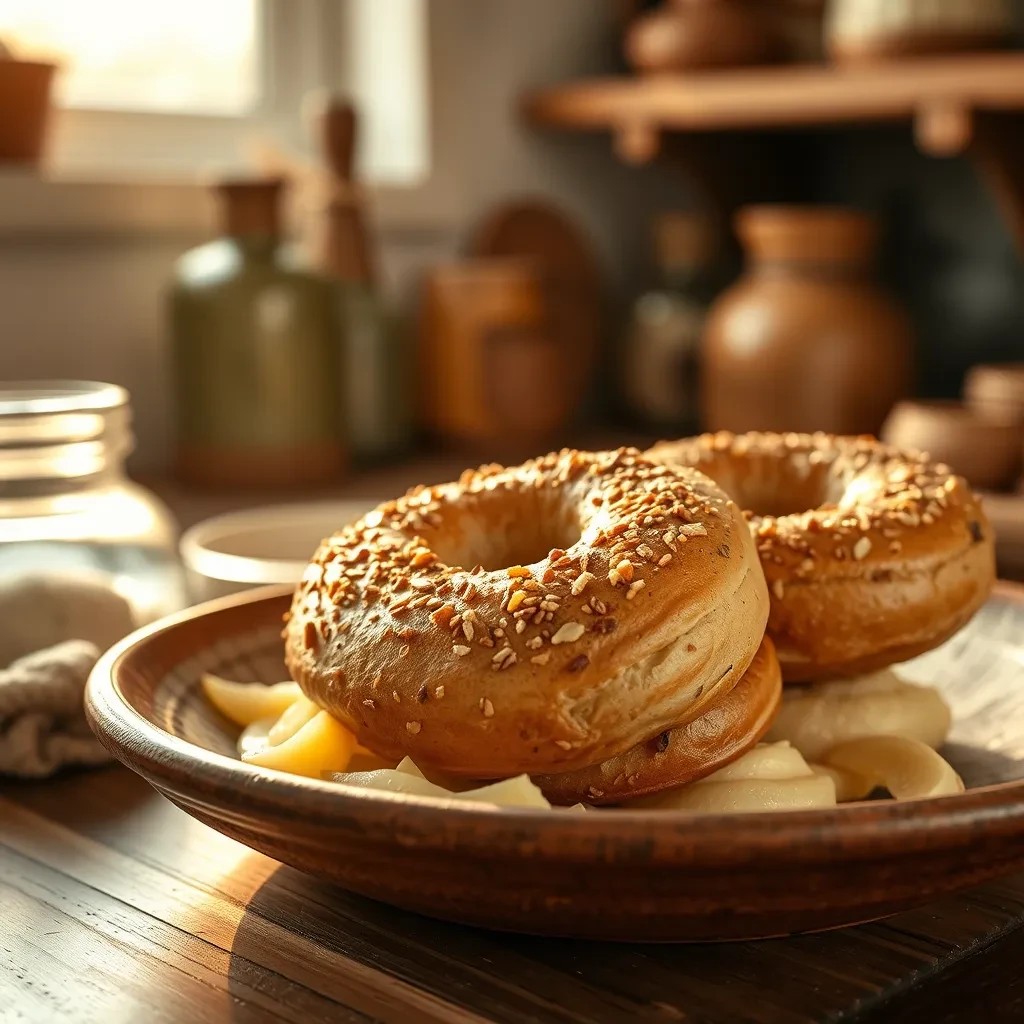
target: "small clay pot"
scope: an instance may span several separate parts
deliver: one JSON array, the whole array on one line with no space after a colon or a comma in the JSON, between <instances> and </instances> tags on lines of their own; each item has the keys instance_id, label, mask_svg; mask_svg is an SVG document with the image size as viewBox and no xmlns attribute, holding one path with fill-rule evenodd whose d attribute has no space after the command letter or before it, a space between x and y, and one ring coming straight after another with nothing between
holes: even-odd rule
<instances>
[{"instance_id":1,"label":"small clay pot","mask_svg":"<svg viewBox=\"0 0 1024 1024\"><path fill-rule=\"evenodd\" d=\"M52 64L4 59L0 59L0 163L38 164L42 158L51 105L51 88L56 66Z\"/></svg>"},{"instance_id":2,"label":"small clay pot","mask_svg":"<svg viewBox=\"0 0 1024 1024\"><path fill-rule=\"evenodd\" d=\"M884 441L899 447L928 452L935 459L946 463L963 476L974 486L983 490L1000 490L1011 486L1019 474L1022 456L1020 430L1016 424L985 419L978 416L963 404L951 401L905 401L897 404L884 425L881 436Z\"/></svg>"},{"instance_id":3,"label":"small clay pot","mask_svg":"<svg viewBox=\"0 0 1024 1024\"><path fill-rule=\"evenodd\" d=\"M633 67L644 73L674 72L714 67L731 67L761 64L780 59L781 48L758 4L743 0L670 0L659 8L636 19L627 32L624 44L626 58Z\"/></svg>"},{"instance_id":4,"label":"small clay pot","mask_svg":"<svg viewBox=\"0 0 1024 1024\"><path fill-rule=\"evenodd\" d=\"M983 418L1013 422L1024 428L1024 363L1018 364L981 365L972 368L965 377L964 392L965 402L974 413Z\"/></svg>"},{"instance_id":5,"label":"small clay pot","mask_svg":"<svg viewBox=\"0 0 1024 1024\"><path fill-rule=\"evenodd\" d=\"M838 434L876 433L895 401L908 393L913 333L904 311L874 282L873 265L878 226L872 218L854 210L836 207L756 206L740 211L736 226L747 255L747 272L718 297L708 316L703 337L701 401L703 424L709 430L825 431Z\"/></svg>"}]
</instances>

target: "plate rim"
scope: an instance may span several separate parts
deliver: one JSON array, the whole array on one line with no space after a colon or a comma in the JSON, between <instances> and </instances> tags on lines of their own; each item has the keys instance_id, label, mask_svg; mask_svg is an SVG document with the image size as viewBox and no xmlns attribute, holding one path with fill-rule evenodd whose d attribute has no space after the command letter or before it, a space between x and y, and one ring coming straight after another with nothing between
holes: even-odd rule
<instances>
[{"instance_id":1,"label":"plate rim","mask_svg":"<svg viewBox=\"0 0 1024 1024\"><path fill-rule=\"evenodd\" d=\"M952 796L904 801L862 801L827 809L699 815L683 810L599 810L582 814L565 809L497 808L374 791L253 766L177 737L146 718L125 696L118 681L126 665L158 637L204 619L229 615L249 606L283 604L293 591L292 585L273 585L205 602L138 629L103 654L89 676L84 700L88 722L104 746L116 758L159 789L172 793L188 805L216 808L216 816L248 821L267 816L312 828L355 827L364 838L382 842L415 842L420 848L480 853L493 857L529 842L542 845L544 858L565 861L593 860L596 839L606 844L605 858L641 854L645 863L723 868L730 863L749 863L784 853L789 863L818 863L837 860L887 860L919 855L921 851L972 846L983 826L984 837L1024 837L1024 778L974 788ZM238 811L188 795L200 773L205 787L222 793L241 788L246 796ZM991 596L1024 605L1024 585L999 580ZM438 828L439 815L448 827Z\"/></svg>"}]
</instances>

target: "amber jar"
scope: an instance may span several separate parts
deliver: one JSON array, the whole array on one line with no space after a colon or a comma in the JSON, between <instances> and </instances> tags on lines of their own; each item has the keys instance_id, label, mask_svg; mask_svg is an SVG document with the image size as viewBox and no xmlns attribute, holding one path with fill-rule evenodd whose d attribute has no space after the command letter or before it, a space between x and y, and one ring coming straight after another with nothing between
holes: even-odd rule
<instances>
[{"instance_id":1,"label":"amber jar","mask_svg":"<svg viewBox=\"0 0 1024 1024\"><path fill-rule=\"evenodd\" d=\"M907 393L911 372L913 330L904 312L872 278L879 226L871 217L845 208L760 206L743 209L737 217L737 231L747 257L747 269L738 281L721 295L710 311L703 341L702 415L706 429L802 431L820 430L840 434L876 433L893 403Z\"/></svg>"}]
</instances>

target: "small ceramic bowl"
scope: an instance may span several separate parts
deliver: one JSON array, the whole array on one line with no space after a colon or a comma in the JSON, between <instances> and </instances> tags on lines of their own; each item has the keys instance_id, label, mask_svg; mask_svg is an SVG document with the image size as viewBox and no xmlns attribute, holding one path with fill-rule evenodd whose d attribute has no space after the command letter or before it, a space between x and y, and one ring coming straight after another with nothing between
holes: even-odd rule
<instances>
[{"instance_id":1,"label":"small ceramic bowl","mask_svg":"<svg viewBox=\"0 0 1024 1024\"><path fill-rule=\"evenodd\" d=\"M203 521L185 532L180 540L180 554L185 567L189 596L195 603L270 584L294 584L299 580L310 558L321 540L374 507L378 502L369 500L273 506L229 513Z\"/></svg>"},{"instance_id":2,"label":"small ceramic bowl","mask_svg":"<svg viewBox=\"0 0 1024 1024\"><path fill-rule=\"evenodd\" d=\"M964 385L964 399L969 408L981 418L1010 421L1024 429L1024 364L976 365L967 374Z\"/></svg>"},{"instance_id":3,"label":"small ceramic bowl","mask_svg":"<svg viewBox=\"0 0 1024 1024\"><path fill-rule=\"evenodd\" d=\"M902 448L915 449L929 453L936 460L947 463L975 487L984 490L998 490L1007 488L1016 480L1021 464L1021 447L1020 428L1014 423L983 418L961 403L940 401L903 401L894 407L882 428L881 435L884 441Z\"/></svg>"}]
</instances>

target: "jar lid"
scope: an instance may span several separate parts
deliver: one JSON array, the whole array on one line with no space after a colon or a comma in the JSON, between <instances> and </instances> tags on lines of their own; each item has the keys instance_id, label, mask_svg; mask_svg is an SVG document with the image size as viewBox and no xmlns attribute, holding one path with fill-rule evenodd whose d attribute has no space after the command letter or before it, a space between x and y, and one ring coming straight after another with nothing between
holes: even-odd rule
<instances>
[{"instance_id":1,"label":"jar lid","mask_svg":"<svg viewBox=\"0 0 1024 1024\"><path fill-rule=\"evenodd\" d=\"M873 216L853 208L837 206L756 205L742 208L736 216L736 231L748 252L757 259L814 264L868 265L873 258L879 233L878 221Z\"/></svg>"},{"instance_id":2,"label":"jar lid","mask_svg":"<svg viewBox=\"0 0 1024 1024\"><path fill-rule=\"evenodd\" d=\"M130 398L126 390L116 385L98 382L54 380L47 381L0 382L0 479L8 480L51 477L74 477L96 474L111 465L120 464L132 449Z\"/></svg>"}]
</instances>

